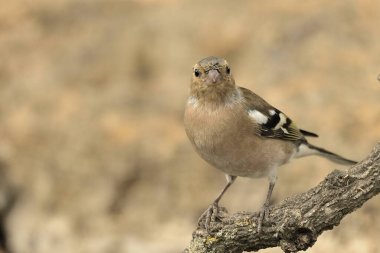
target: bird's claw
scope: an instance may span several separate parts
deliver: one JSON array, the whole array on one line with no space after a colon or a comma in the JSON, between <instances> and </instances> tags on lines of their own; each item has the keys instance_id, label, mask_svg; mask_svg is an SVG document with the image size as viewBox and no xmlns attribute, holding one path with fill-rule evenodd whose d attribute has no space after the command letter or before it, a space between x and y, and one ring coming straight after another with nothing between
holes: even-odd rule
<instances>
[{"instance_id":1,"label":"bird's claw","mask_svg":"<svg viewBox=\"0 0 380 253\"><path fill-rule=\"evenodd\" d=\"M201 227L204 219L204 228L209 232L211 222L215 222L218 218L219 220L219 208L218 204L214 202L204 211L198 220L198 227Z\"/></svg>"},{"instance_id":2,"label":"bird's claw","mask_svg":"<svg viewBox=\"0 0 380 253\"><path fill-rule=\"evenodd\" d=\"M259 216L259 217L257 225L257 232L260 233L262 228L262 224L265 218L267 218L267 217L269 213L269 205L264 204L260 211Z\"/></svg>"}]
</instances>

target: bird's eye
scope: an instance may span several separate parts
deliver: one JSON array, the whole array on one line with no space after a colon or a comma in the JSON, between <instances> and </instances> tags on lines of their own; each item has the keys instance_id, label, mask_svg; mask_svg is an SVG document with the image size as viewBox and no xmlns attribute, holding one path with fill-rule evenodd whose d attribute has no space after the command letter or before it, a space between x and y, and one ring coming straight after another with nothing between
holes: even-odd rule
<instances>
[{"instance_id":1,"label":"bird's eye","mask_svg":"<svg viewBox=\"0 0 380 253\"><path fill-rule=\"evenodd\" d=\"M230 74L231 71L229 67L227 65L226 69L226 73L229 74Z\"/></svg>"},{"instance_id":2,"label":"bird's eye","mask_svg":"<svg viewBox=\"0 0 380 253\"><path fill-rule=\"evenodd\" d=\"M197 77L199 77L201 74L200 70L196 69L194 71L194 75Z\"/></svg>"}]
</instances>

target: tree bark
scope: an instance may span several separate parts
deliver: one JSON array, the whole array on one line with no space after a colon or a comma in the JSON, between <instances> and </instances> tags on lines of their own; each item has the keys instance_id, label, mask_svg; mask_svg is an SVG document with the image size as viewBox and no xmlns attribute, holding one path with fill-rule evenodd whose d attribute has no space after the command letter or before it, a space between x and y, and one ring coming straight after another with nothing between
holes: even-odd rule
<instances>
[{"instance_id":1,"label":"tree bark","mask_svg":"<svg viewBox=\"0 0 380 253\"><path fill-rule=\"evenodd\" d=\"M204 228L198 227L193 233L193 237L188 247L183 251L189 253L239 253L245 251L255 251L266 248L280 246L284 252L294 252L305 250L313 245L321 233L338 225L344 216L354 211L360 207L368 200L380 192L380 141L367 158L345 171L335 170L315 187L306 192L287 199L270 208L268 217L264 220L261 232L257 233L257 224L259 213L241 212L228 216L226 208L222 208L219 213L220 219L211 223L208 233Z\"/></svg>"}]
</instances>

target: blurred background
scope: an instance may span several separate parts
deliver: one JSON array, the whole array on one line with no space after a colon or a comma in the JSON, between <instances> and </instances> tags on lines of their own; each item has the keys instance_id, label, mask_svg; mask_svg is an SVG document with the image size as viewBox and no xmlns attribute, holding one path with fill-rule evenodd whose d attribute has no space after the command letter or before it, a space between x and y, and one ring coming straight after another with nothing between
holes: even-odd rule
<instances>
[{"instance_id":1,"label":"blurred background","mask_svg":"<svg viewBox=\"0 0 380 253\"><path fill-rule=\"evenodd\" d=\"M225 184L224 175L201 160L193 150L184 132L182 120L192 67L199 60L210 55L225 57L230 63L237 83L254 91L285 112L304 129L319 133L320 137L311 141L352 159L363 160L380 138L380 84L376 79L380 71L380 1L307 1L285 0L272 4L268 1L215 1L143 0L138 1L64 0L20 0L3 3L0 9L0 243L4 252L25 253L65 252L101 253L180 252L188 245L198 217L208 206ZM365 203L364 207L344 219L339 227L322 235L310 252L379 253L380 205L378 196ZM343 168L319 158L303 158L281 168L272 202L277 202L313 187L335 168ZM268 180L239 178L220 203L230 211L258 210L264 200ZM261 251L269 253L282 251L276 248Z\"/></svg>"}]
</instances>

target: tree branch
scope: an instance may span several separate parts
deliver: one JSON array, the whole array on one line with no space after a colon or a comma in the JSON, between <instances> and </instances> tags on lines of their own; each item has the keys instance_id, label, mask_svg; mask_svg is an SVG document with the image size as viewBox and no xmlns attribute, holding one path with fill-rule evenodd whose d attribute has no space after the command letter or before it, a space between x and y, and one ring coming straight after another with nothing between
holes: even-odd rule
<instances>
[{"instance_id":1,"label":"tree branch","mask_svg":"<svg viewBox=\"0 0 380 253\"><path fill-rule=\"evenodd\" d=\"M257 224L259 213L238 213L228 216L226 209L219 212L220 220L211 223L210 234L203 228L197 228L193 233L193 237L188 248L183 252L190 253L223 253L227 252L234 253L240 253L244 251L255 251L266 248L280 246L284 252L295 252L309 248L314 244L321 233L338 225L344 216L354 211L361 206L368 200L380 192L380 141L368 157L361 162L345 171L335 170L315 187L306 192L285 200L277 205L271 207L268 217L264 220L261 233L257 233Z\"/></svg>"}]
</instances>

